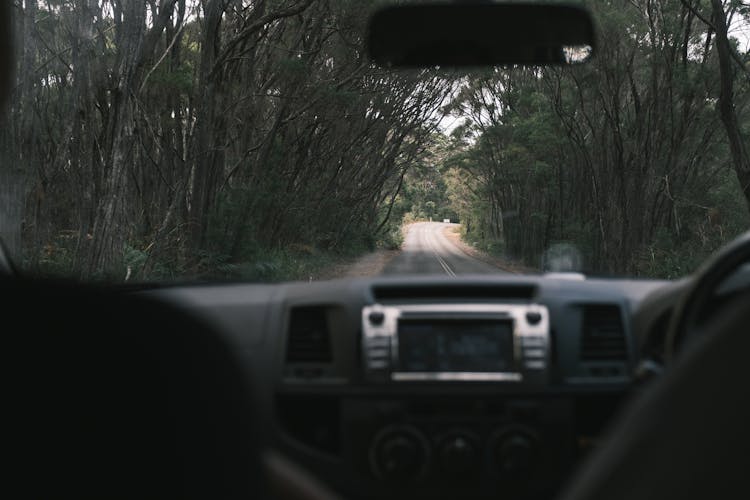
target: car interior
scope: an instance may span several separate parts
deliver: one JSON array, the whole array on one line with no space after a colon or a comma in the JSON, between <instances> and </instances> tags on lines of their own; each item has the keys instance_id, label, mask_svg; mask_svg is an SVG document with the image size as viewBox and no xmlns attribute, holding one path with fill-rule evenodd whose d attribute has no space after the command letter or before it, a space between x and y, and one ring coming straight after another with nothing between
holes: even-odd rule
<instances>
[{"instance_id":1,"label":"car interior","mask_svg":"<svg viewBox=\"0 0 750 500\"><path fill-rule=\"evenodd\" d=\"M132 498L145 497L320 499L480 498L588 500L592 499L741 498L750 495L745 477L750 446L750 394L747 389L750 345L750 274L744 265L750 257L749 232L721 250L691 276L676 281L578 277L573 275L398 276L273 284L235 283L121 287L33 278L16 271L5 254L0 257L8 399L5 406L9 489L22 498ZM440 41L399 51L420 36L396 43L412 22L392 25L417 14L395 9L373 19L371 57L386 66L522 63L559 63L560 45L594 45L591 25L581 8L559 32L557 41L537 50L515 52L507 47L513 37L501 36L505 51L475 50L481 40L444 52ZM8 94L10 39L3 29L1 90ZM512 30L514 17L506 11L504 25ZM473 31L457 26L450 36Z\"/></svg>"}]
</instances>

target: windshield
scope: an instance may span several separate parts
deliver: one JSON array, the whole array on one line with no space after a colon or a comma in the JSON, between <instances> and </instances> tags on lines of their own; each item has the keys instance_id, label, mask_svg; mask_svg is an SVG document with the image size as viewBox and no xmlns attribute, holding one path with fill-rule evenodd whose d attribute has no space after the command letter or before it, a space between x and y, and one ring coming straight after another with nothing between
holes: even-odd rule
<instances>
[{"instance_id":1,"label":"windshield","mask_svg":"<svg viewBox=\"0 0 750 500\"><path fill-rule=\"evenodd\" d=\"M15 82L0 131L0 236L13 260L28 274L114 282L165 282L207 280L317 280L345 276L424 273L439 274L569 271L598 275L673 278L692 272L711 252L749 227L750 127L747 21L750 11L741 1L615 0L587 2L599 32L596 54L588 64L568 67L391 71L372 64L364 54L367 18L381 2L356 0L14 0Z\"/></svg>"}]
</instances>

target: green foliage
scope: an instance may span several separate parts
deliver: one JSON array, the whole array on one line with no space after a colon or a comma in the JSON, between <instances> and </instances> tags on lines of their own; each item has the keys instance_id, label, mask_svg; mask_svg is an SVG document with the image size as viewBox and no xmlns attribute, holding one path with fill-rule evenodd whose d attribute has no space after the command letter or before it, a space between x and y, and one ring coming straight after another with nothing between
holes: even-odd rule
<instances>
[{"instance_id":1,"label":"green foliage","mask_svg":"<svg viewBox=\"0 0 750 500\"><path fill-rule=\"evenodd\" d=\"M148 258L148 252L142 250L126 243L124 250L124 256L123 260L127 270L127 268L139 270L143 268Z\"/></svg>"},{"instance_id":2,"label":"green foliage","mask_svg":"<svg viewBox=\"0 0 750 500\"><path fill-rule=\"evenodd\" d=\"M390 250L396 250L400 249L404 241L404 237L402 227L399 225L393 225L380 237L377 243L378 247L384 248Z\"/></svg>"},{"instance_id":3,"label":"green foliage","mask_svg":"<svg viewBox=\"0 0 750 500\"><path fill-rule=\"evenodd\" d=\"M661 0L653 3L589 2L601 34L595 59L588 65L573 68L503 69L474 73L463 80L450 110L469 119L454 131L443 169L449 200L464 223L466 240L487 251L505 254L536 267L546 249L558 242L570 243L583 255L584 271L595 274L675 277L689 273L710 253L750 226L747 204L731 166L726 137L714 103L718 97L717 62L712 50L706 50L706 25L686 21L683 4L676 0ZM735 100L745 103L750 96L746 78L737 78ZM743 109L742 126L746 128L750 117Z\"/></svg>"},{"instance_id":4,"label":"green foliage","mask_svg":"<svg viewBox=\"0 0 750 500\"><path fill-rule=\"evenodd\" d=\"M207 280L269 282L316 280L335 265L350 260L351 256L335 252L323 251L316 249L292 248L290 249L276 249L258 250L253 258L246 261L231 263L226 255L207 255L202 261L203 272L199 274L200 279Z\"/></svg>"},{"instance_id":5,"label":"green foliage","mask_svg":"<svg viewBox=\"0 0 750 500\"><path fill-rule=\"evenodd\" d=\"M151 84L150 89L163 93L183 95L187 95L192 90L193 84L193 69L190 64L186 63L174 69L169 69L168 64L164 63L151 74L150 79Z\"/></svg>"},{"instance_id":6,"label":"green foliage","mask_svg":"<svg viewBox=\"0 0 750 500\"><path fill-rule=\"evenodd\" d=\"M375 248L397 248L402 244L401 222L449 219L462 222L466 239L486 250L537 265L545 249L556 242L570 242L582 252L588 271L618 274L672 276L684 274L723 243L749 226L748 214L715 106L719 94L718 65L706 24L687 13L681 0L587 2L599 26L598 54L589 65L572 68L499 68L458 76L431 71L391 72L363 63L364 33L368 13L382 0L313 2L295 16L283 16L248 36L243 28L288 6L285 1L245 2L240 10L231 2L196 2L180 15L178 2L132 2L132 13L115 23L112 0L85 3L56 1L18 3L16 94L10 101L9 122L0 129L3 164L25 169L24 264L36 272L123 280L130 268L131 280L308 278L323 266ZM743 134L750 130L748 79L738 70L733 95ZM450 138L434 132L442 107L462 118ZM106 252L68 229L96 227ZM159 26L150 10L173 6L171 26ZM747 8L734 0L726 5L747 20ZM707 15L711 5L699 1L695 6Z\"/></svg>"},{"instance_id":7,"label":"green foliage","mask_svg":"<svg viewBox=\"0 0 750 500\"><path fill-rule=\"evenodd\" d=\"M455 220L458 216L448 196L446 181L443 171L446 167L443 163L448 151L448 144L444 136L435 134L431 139L430 148L413 163L404 180L404 185L399 200L397 219L402 219L407 223L415 221L441 221L447 218Z\"/></svg>"},{"instance_id":8,"label":"green foliage","mask_svg":"<svg viewBox=\"0 0 750 500\"><path fill-rule=\"evenodd\" d=\"M288 1L250 2L239 10L230 2L130 2L127 16L115 19L119 2L54 2L19 3L16 30L19 60L9 120L0 130L3 165L22 165L28 175L23 213L29 215L19 240L27 253L26 263L32 271L120 281L226 278L273 280L307 275L322 266L380 246L394 248L400 245L399 222L420 196L401 184L403 171L424 168L439 109L451 88L435 71L390 73L364 63L364 30L369 12L381 1L302 2L296 15L286 15ZM59 231L78 227L99 234L88 243L73 245L57 241ZM430 216L443 216L445 201L435 195L416 208ZM257 30L247 30L260 16L279 17Z\"/></svg>"},{"instance_id":9,"label":"green foliage","mask_svg":"<svg viewBox=\"0 0 750 500\"><path fill-rule=\"evenodd\" d=\"M54 277L61 277L68 276L74 264L76 241L76 235L72 232L60 232L49 242L37 249L29 249L30 251L25 252L25 259L21 264L21 268L31 270L36 274L43 276ZM37 251L32 253L33 250Z\"/></svg>"}]
</instances>

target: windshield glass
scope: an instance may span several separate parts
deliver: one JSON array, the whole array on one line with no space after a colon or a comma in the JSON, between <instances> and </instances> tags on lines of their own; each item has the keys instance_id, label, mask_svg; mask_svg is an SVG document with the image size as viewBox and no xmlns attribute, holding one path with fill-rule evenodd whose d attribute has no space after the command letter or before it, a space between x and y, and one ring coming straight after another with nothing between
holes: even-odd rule
<instances>
[{"instance_id":1,"label":"windshield glass","mask_svg":"<svg viewBox=\"0 0 750 500\"><path fill-rule=\"evenodd\" d=\"M28 274L114 282L164 282L210 280L311 280L383 274L577 271L590 275L675 278L693 271L711 252L749 227L748 202L750 195L748 7L736 1L614 0L586 2L598 27L596 54L588 64L568 67L390 71L373 65L364 54L367 18L381 2L356 0L16 0L13 8L16 44L15 81L0 131L0 236L13 260Z\"/></svg>"}]
</instances>

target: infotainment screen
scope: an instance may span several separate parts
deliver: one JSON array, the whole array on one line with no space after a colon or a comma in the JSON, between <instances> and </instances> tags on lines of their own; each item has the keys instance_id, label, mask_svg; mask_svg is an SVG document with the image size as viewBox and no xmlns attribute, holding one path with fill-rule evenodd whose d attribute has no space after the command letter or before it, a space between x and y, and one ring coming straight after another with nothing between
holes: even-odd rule
<instances>
[{"instance_id":1,"label":"infotainment screen","mask_svg":"<svg viewBox=\"0 0 750 500\"><path fill-rule=\"evenodd\" d=\"M494 320L400 319L398 327L398 371L405 372L504 372L513 371L514 367L512 320Z\"/></svg>"}]
</instances>

